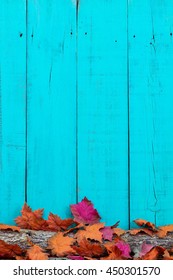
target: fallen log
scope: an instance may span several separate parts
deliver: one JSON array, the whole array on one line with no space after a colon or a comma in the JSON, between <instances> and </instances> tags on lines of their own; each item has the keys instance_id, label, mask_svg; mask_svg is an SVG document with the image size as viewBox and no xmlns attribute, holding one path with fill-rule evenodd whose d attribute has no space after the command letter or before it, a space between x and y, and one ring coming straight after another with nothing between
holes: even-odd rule
<instances>
[{"instance_id":1,"label":"fallen log","mask_svg":"<svg viewBox=\"0 0 173 280\"><path fill-rule=\"evenodd\" d=\"M10 244L18 244L21 248L26 249L27 249L31 246L31 242L38 245L46 250L48 242L48 239L53 236L56 232L37 230L39 231L21 229L20 232L7 230L0 230L0 240L2 240ZM146 242L151 244L154 246L162 246L166 248L166 249L170 249L173 245L173 231L172 233L168 233L166 237L162 238L157 237L159 236L153 235L155 236L150 236L146 234L141 233L136 235L132 235L127 232L120 237L129 244L132 250L139 247L143 242ZM68 235L72 236L72 232Z\"/></svg>"}]
</instances>

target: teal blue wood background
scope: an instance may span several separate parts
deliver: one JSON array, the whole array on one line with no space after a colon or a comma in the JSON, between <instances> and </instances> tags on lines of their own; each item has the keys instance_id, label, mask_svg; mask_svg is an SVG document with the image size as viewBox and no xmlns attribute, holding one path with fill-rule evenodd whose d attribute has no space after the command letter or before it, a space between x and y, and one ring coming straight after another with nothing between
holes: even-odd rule
<instances>
[{"instance_id":1,"label":"teal blue wood background","mask_svg":"<svg viewBox=\"0 0 173 280\"><path fill-rule=\"evenodd\" d=\"M50 211L58 214L63 218L70 216L69 205L80 201L85 196L92 201L106 224L111 225L120 219L120 226L124 228L132 227L134 218L147 219L159 225L173 223L173 144L173 103L172 84L173 62L173 4L171 0L160 1L146 0L93 0L1 0L0 5L0 222L12 224L25 201L35 209L44 207L46 217Z\"/></svg>"}]
</instances>

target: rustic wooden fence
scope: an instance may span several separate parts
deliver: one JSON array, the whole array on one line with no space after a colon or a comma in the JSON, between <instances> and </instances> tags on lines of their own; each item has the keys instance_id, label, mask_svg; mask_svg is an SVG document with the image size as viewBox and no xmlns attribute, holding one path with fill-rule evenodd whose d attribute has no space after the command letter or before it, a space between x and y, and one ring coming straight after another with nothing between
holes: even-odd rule
<instances>
[{"instance_id":1,"label":"rustic wooden fence","mask_svg":"<svg viewBox=\"0 0 173 280\"><path fill-rule=\"evenodd\" d=\"M159 224L173 223L173 61L173 2L169 0L128 0L14 0L1 0L0 5L0 222L11 223L26 200L33 209L45 207L45 216L51 211L65 217L70 215L69 205L81 200L85 196L92 201L107 225L120 221L120 226L126 228L131 226L134 218L144 218Z\"/></svg>"}]
</instances>

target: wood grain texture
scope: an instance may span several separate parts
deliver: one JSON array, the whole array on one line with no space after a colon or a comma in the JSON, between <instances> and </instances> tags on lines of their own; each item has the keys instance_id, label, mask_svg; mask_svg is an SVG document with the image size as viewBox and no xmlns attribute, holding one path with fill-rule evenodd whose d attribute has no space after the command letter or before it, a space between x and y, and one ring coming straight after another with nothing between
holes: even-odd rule
<instances>
[{"instance_id":1,"label":"wood grain texture","mask_svg":"<svg viewBox=\"0 0 173 280\"><path fill-rule=\"evenodd\" d=\"M173 116L172 71L173 73L173 43L172 39L173 19L173 2L168 0L155 2L151 0L141 1L134 0L129 2L129 34L130 48L129 50L130 80L130 149L131 199L131 221L137 217L147 219L159 225L172 223L173 219L173 206L172 202L173 192L173 126L172 122Z\"/></svg>"},{"instance_id":2,"label":"wood grain texture","mask_svg":"<svg viewBox=\"0 0 173 280\"><path fill-rule=\"evenodd\" d=\"M173 103L172 84L173 62L173 4L171 0L122 1L118 0L96 0L92 1L82 0L36 0L23 1L1 0L0 5L0 222L12 224L13 218L17 216L25 199L33 209L45 208L45 216L50 210L64 218L70 216L69 205L81 200L85 196L92 201L106 224L111 225L120 219L120 226L126 229L135 218L143 218L160 225L173 223L173 206L172 202L173 190Z\"/></svg>"},{"instance_id":3,"label":"wood grain texture","mask_svg":"<svg viewBox=\"0 0 173 280\"><path fill-rule=\"evenodd\" d=\"M27 176L28 204L35 208L44 207L46 216L49 211L58 214L63 217L69 216L69 204L75 203L76 195L76 112L76 78L75 65L76 37L75 32L76 28L75 24L76 20L76 8L72 1L64 0L57 1L31 0L28 3L28 87L27 118Z\"/></svg>"},{"instance_id":4,"label":"wood grain texture","mask_svg":"<svg viewBox=\"0 0 173 280\"><path fill-rule=\"evenodd\" d=\"M25 124L26 126L25 111L26 95L25 91L26 73L26 29L25 18L26 10L25 1L15 0L17 1L9 0L9 1L0 1L0 222L13 223L13 219L23 204L25 196Z\"/></svg>"},{"instance_id":5,"label":"wood grain texture","mask_svg":"<svg viewBox=\"0 0 173 280\"><path fill-rule=\"evenodd\" d=\"M121 227L128 228L128 160L127 101L127 10L126 1L116 1L96 0L91 3L90 1L80 1L78 12L78 36L77 40L78 68L78 197L80 201L85 196L92 201L99 212L103 220L108 224L112 224L119 220Z\"/></svg>"}]
</instances>

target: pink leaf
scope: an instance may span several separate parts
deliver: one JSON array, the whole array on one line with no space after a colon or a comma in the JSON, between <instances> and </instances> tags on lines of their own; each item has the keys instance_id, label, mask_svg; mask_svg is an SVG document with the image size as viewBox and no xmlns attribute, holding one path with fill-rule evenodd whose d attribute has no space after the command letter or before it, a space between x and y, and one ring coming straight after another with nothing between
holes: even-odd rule
<instances>
[{"instance_id":1,"label":"pink leaf","mask_svg":"<svg viewBox=\"0 0 173 280\"><path fill-rule=\"evenodd\" d=\"M154 246L150 244L148 244L144 241L142 244L137 247L134 247L136 248L132 251L135 253L134 258L140 258L150 251Z\"/></svg>"},{"instance_id":2,"label":"pink leaf","mask_svg":"<svg viewBox=\"0 0 173 280\"><path fill-rule=\"evenodd\" d=\"M153 245L149 244L148 244L145 242L143 242L141 246L141 249L139 253L139 257L142 257L143 256L150 251L153 247Z\"/></svg>"},{"instance_id":3,"label":"pink leaf","mask_svg":"<svg viewBox=\"0 0 173 280\"><path fill-rule=\"evenodd\" d=\"M85 196L84 199L80 202L78 204L70 205L70 208L72 213L74 217L74 221L81 223L88 224L92 224L97 223L99 222L101 218L98 213L96 209L94 209L93 205Z\"/></svg>"},{"instance_id":4,"label":"pink leaf","mask_svg":"<svg viewBox=\"0 0 173 280\"><path fill-rule=\"evenodd\" d=\"M67 256L69 258L67 259L76 260L83 260L85 259L81 256L78 256L71 255Z\"/></svg>"},{"instance_id":5,"label":"pink leaf","mask_svg":"<svg viewBox=\"0 0 173 280\"><path fill-rule=\"evenodd\" d=\"M114 231L113 233L113 231L111 227L109 226L107 226L101 229L100 230L100 231L102 234L103 239L106 240L112 241Z\"/></svg>"},{"instance_id":6,"label":"pink leaf","mask_svg":"<svg viewBox=\"0 0 173 280\"><path fill-rule=\"evenodd\" d=\"M121 250L122 254L123 257L127 258L131 258L130 254L131 250L129 244L128 244L123 241L119 241L116 243L116 247L117 247Z\"/></svg>"}]
</instances>

